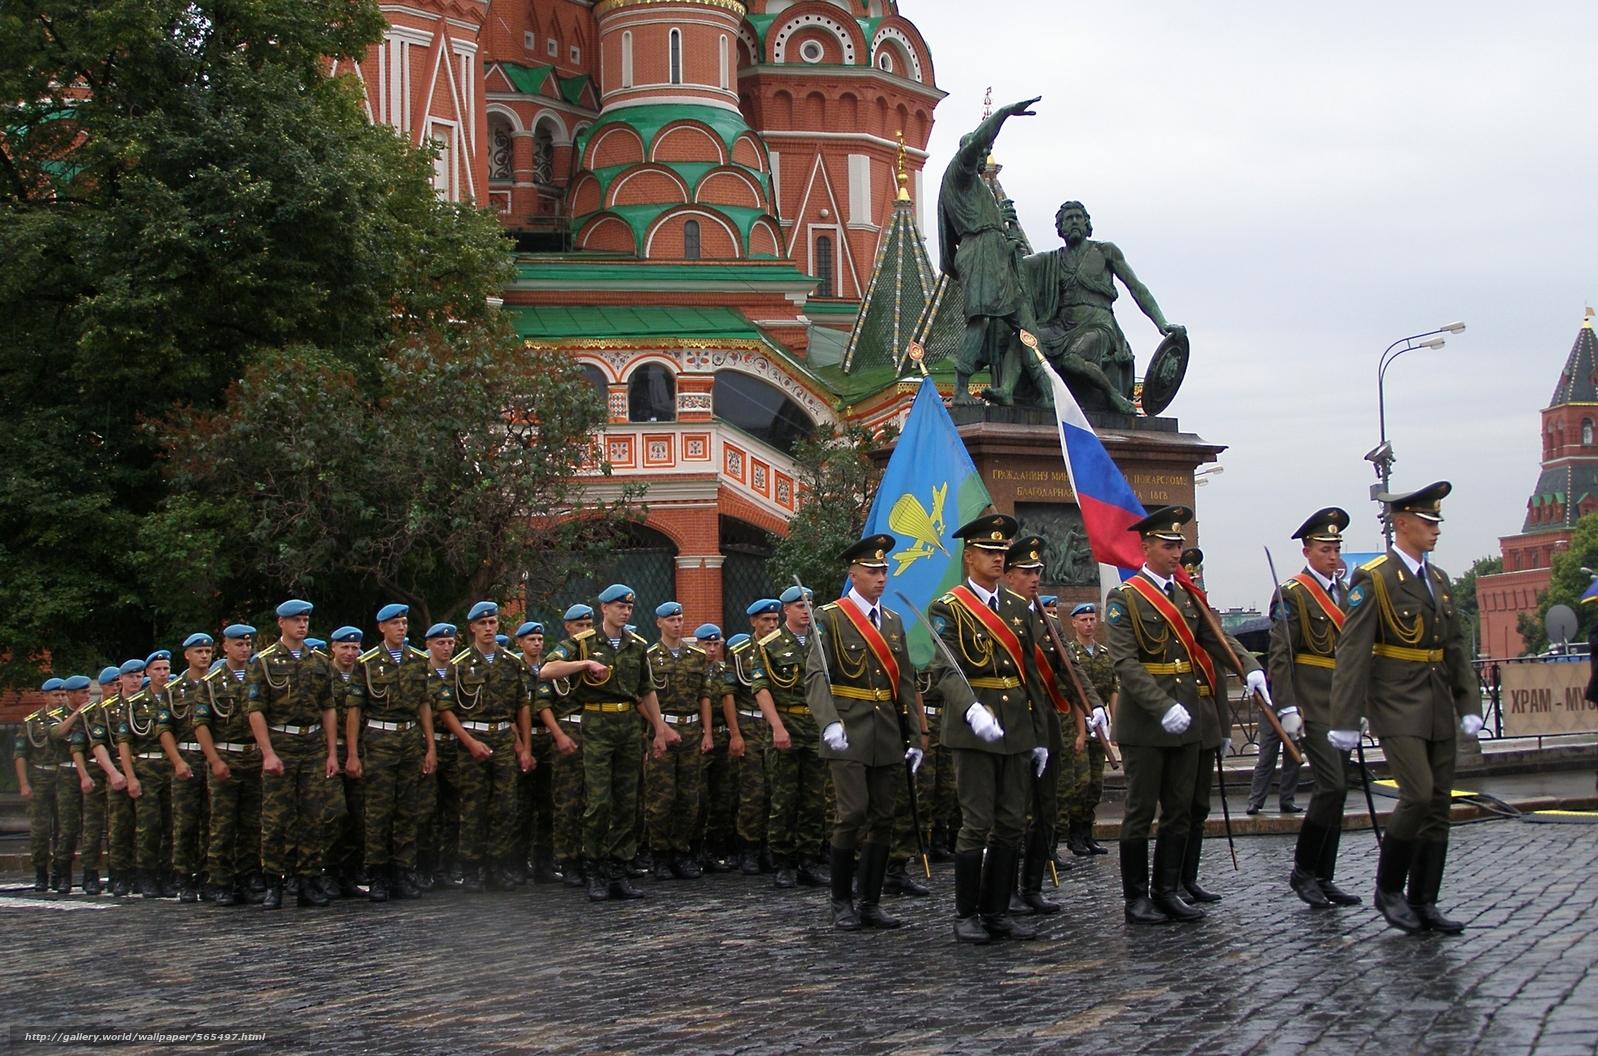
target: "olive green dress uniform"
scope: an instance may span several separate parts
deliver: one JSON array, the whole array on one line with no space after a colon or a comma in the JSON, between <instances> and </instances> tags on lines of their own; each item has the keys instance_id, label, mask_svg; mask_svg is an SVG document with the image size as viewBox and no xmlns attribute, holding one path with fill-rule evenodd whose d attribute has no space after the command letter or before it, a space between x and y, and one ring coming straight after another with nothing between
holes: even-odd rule
<instances>
[{"instance_id":1,"label":"olive green dress uniform","mask_svg":"<svg viewBox=\"0 0 1598 1056\"><path fill-rule=\"evenodd\" d=\"M722 707L728 667L723 659L707 665L705 680L707 694L711 701L711 729L713 749L703 760L700 823L697 831L701 849L701 865L719 868L735 850L738 792L733 763L728 751L730 732Z\"/></svg>"},{"instance_id":2,"label":"olive green dress uniform","mask_svg":"<svg viewBox=\"0 0 1598 1056\"><path fill-rule=\"evenodd\" d=\"M361 708L360 756L362 761L363 857L368 874L393 868L413 873L417 867L417 820L424 747L420 736L422 708L429 706L428 654L402 642L397 656L382 643L360 655L355 676L359 681L359 695L346 703Z\"/></svg>"},{"instance_id":3,"label":"olive green dress uniform","mask_svg":"<svg viewBox=\"0 0 1598 1056\"><path fill-rule=\"evenodd\" d=\"M1197 878L1202 851L1205 823L1210 813L1211 791L1215 784L1215 773L1223 747L1231 739L1231 719L1225 687L1224 654L1211 654L1212 662L1223 684L1220 694L1210 694L1207 687L1200 685L1198 713L1193 716L1194 724L1200 728L1200 757L1195 773L1189 812L1188 835L1182 859L1181 886L1190 902L1219 902L1220 897L1209 892L1200 885ZM1229 633L1224 637L1235 655L1246 663L1256 660L1245 647Z\"/></svg>"},{"instance_id":4,"label":"olive green dress uniform","mask_svg":"<svg viewBox=\"0 0 1598 1056\"><path fill-rule=\"evenodd\" d=\"M526 663L520 655L505 648L496 649L492 661L474 644L453 658L450 694L434 702L439 712L452 711L468 733L494 751L490 757L479 762L461 745L457 751L456 774L460 804L459 855L469 884L482 866L487 868L489 882L502 887L509 883L508 869L514 848L515 795L519 765L516 757L514 728L520 709L531 706L531 683Z\"/></svg>"},{"instance_id":5,"label":"olive green dress uniform","mask_svg":"<svg viewBox=\"0 0 1598 1056\"><path fill-rule=\"evenodd\" d=\"M50 726L63 720L66 714L65 707L44 708L26 717L17 734L14 751L16 757L25 758L32 795L29 805L30 854L37 880L35 890L47 889L53 848L58 839L58 809L57 784L71 777L59 765L59 749L50 736Z\"/></svg>"},{"instance_id":6,"label":"olive green dress uniform","mask_svg":"<svg viewBox=\"0 0 1598 1056\"><path fill-rule=\"evenodd\" d=\"M218 757L228 769L224 779L206 769L210 808L207 848L207 878L214 899L235 903L245 882L261 872L262 757L248 722L246 676L249 665L236 671L223 662L202 679L202 690L194 702L193 725L207 729Z\"/></svg>"},{"instance_id":7,"label":"olive green dress uniform","mask_svg":"<svg viewBox=\"0 0 1598 1056\"><path fill-rule=\"evenodd\" d=\"M318 878L325 868L323 821L337 775L330 779L324 775L327 752L324 724L336 721L336 708L332 694L332 663L326 655L308 646L300 648L298 658L279 640L261 650L246 670L246 714L262 713L268 727L272 749L283 763L283 774L262 774L262 867L270 885L291 874L300 876L302 889L307 878Z\"/></svg>"},{"instance_id":8,"label":"olive green dress uniform","mask_svg":"<svg viewBox=\"0 0 1598 1056\"><path fill-rule=\"evenodd\" d=\"M134 773L141 787L141 794L135 802L136 837L136 865L146 897L157 897L169 863L162 852L171 815L172 768L159 743L159 723L167 711L167 688L156 692L147 686L130 698L124 699L118 713L115 737L118 745L127 744L132 757Z\"/></svg>"},{"instance_id":9,"label":"olive green dress uniform","mask_svg":"<svg viewBox=\"0 0 1598 1056\"><path fill-rule=\"evenodd\" d=\"M540 719L535 725L543 726L541 713L547 709L556 720L561 731L575 743L577 750L569 755L562 754L551 745L552 758L551 789L552 810L551 827L552 847L567 886L578 886L582 883L583 830L586 796L583 757L583 730L584 716L580 705L571 693L571 679L563 678L554 680L539 679L536 696ZM553 743L553 734L545 735Z\"/></svg>"},{"instance_id":10,"label":"olive green dress uniform","mask_svg":"<svg viewBox=\"0 0 1598 1056\"><path fill-rule=\"evenodd\" d=\"M1103 746L1095 735L1089 735L1085 766L1078 771L1074 784L1062 784L1060 802L1060 822L1069 836L1079 837L1090 849L1096 807L1102 799L1106 758ZM1096 644L1091 650L1073 637L1066 638L1068 648L1087 681L1107 708L1118 688L1113 659L1107 646Z\"/></svg>"},{"instance_id":11,"label":"olive green dress uniform","mask_svg":"<svg viewBox=\"0 0 1598 1056\"><path fill-rule=\"evenodd\" d=\"M711 695L706 652L697 646L683 642L675 653L657 641L645 651L652 685L656 692L664 721L678 732L681 741L668 747L661 758L646 757L644 764L644 797L649 846L660 869L662 856L674 859L672 873L680 875L685 871L697 875L697 863L688 863L700 810L703 783L701 706Z\"/></svg>"},{"instance_id":12,"label":"olive green dress uniform","mask_svg":"<svg viewBox=\"0 0 1598 1056\"><path fill-rule=\"evenodd\" d=\"M158 732L170 733L176 743L179 756L191 767L192 775L188 780L180 780L173 774L171 791L172 813L172 853L171 868L183 886L183 897L189 897L206 862L206 844L208 829L207 763L194 734L196 704L205 696L205 684L185 669L166 685L167 706L158 720Z\"/></svg>"},{"instance_id":13,"label":"olive green dress uniform","mask_svg":"<svg viewBox=\"0 0 1598 1056\"><path fill-rule=\"evenodd\" d=\"M752 681L758 658L758 644L751 638L729 649L724 689L733 696L740 734L744 742L744 755L734 763L738 800L736 830L740 844L740 868L746 875L758 871L757 860L766 842L769 811L769 792L767 780L766 755L771 749L772 733L754 699Z\"/></svg>"},{"instance_id":14,"label":"olive green dress uniform","mask_svg":"<svg viewBox=\"0 0 1598 1056\"><path fill-rule=\"evenodd\" d=\"M824 837L824 777L819 738L820 728L809 706L805 676L809 646L784 625L758 641L749 686L755 695L763 688L771 695L775 709L791 740L787 752L769 746L765 754L769 795L766 840L778 868L797 869L812 863Z\"/></svg>"}]
</instances>

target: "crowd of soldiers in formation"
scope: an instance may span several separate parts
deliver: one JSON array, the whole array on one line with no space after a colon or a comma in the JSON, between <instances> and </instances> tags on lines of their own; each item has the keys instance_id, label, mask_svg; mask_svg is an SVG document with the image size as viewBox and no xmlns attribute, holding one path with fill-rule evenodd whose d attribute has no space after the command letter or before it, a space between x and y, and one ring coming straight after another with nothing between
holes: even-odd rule
<instances>
[{"instance_id":1,"label":"crowd of soldiers in formation","mask_svg":"<svg viewBox=\"0 0 1598 1056\"><path fill-rule=\"evenodd\" d=\"M706 871L769 875L776 888L827 885L827 819L832 815L833 783L815 756L820 737L804 707L785 696L781 668L768 654L786 633L805 642L811 600L796 587L747 607L749 631L728 636L708 622L687 635L682 605L670 601L655 607L656 642L647 645L633 624L634 592L617 584L599 595L598 606L571 605L557 637L532 620L502 635L497 605L473 605L463 635L448 622L427 627L421 649L408 643L408 608L389 604L375 614L376 645L356 626L341 626L325 640L308 636L311 604L293 599L278 608L278 634L266 644L249 624L188 636L175 657L164 648L99 672L44 681L45 704L18 729L14 764L30 817L34 890L197 902L322 905L335 898L404 899L429 891L507 890L530 882L584 888L593 900L642 897L636 879L696 879ZM951 759L939 744L939 708L929 699L913 716L925 762L913 772L919 832L902 782L884 888L890 894L925 896L921 858L948 861L960 823ZM1106 757L1099 741L1067 743L1073 765L1058 790L1054 868L1107 851L1092 835ZM1092 603L1059 617L1052 597L1042 598L1105 706L1114 708L1115 676ZM1051 913L1057 905L1033 890L1015 909Z\"/></svg>"}]
</instances>

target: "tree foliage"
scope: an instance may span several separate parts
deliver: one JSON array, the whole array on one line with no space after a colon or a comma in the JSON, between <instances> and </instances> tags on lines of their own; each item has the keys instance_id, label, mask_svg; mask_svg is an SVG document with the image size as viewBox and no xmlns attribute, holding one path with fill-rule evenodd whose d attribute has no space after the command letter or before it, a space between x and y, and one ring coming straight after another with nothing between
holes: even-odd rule
<instances>
[{"instance_id":1,"label":"tree foliage","mask_svg":"<svg viewBox=\"0 0 1598 1056\"><path fill-rule=\"evenodd\" d=\"M860 538L886 462L872 456L893 442L893 432L875 434L857 425L833 429L799 444L793 453L806 498L790 523L787 536L777 542L770 563L773 584L790 584L794 575L825 599L841 582L845 569L835 555Z\"/></svg>"},{"instance_id":2,"label":"tree foliage","mask_svg":"<svg viewBox=\"0 0 1598 1056\"><path fill-rule=\"evenodd\" d=\"M1582 568L1598 569L1598 514L1588 514L1577 522L1570 545L1555 555L1552 562L1550 587L1540 596L1535 613L1521 613L1517 618L1517 628L1529 653L1540 653L1549 647L1545 623L1548 610L1555 604L1563 603L1573 608L1578 616L1578 630L1573 640L1581 641L1598 621L1598 606L1581 603L1581 596L1593 580Z\"/></svg>"},{"instance_id":3,"label":"tree foliage","mask_svg":"<svg viewBox=\"0 0 1598 1056\"><path fill-rule=\"evenodd\" d=\"M1476 560L1465 573L1454 580L1452 592L1455 600L1455 609L1465 628L1466 637L1475 652L1480 653L1479 618L1477 595L1477 581L1479 577L1493 575L1502 571L1502 557L1485 556Z\"/></svg>"}]
</instances>

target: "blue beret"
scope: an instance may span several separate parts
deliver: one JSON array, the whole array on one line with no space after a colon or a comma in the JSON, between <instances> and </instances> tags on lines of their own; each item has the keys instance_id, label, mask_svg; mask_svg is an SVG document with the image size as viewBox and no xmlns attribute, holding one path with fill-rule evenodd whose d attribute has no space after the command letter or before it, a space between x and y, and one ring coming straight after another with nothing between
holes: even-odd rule
<instances>
[{"instance_id":1,"label":"blue beret","mask_svg":"<svg viewBox=\"0 0 1598 1056\"><path fill-rule=\"evenodd\" d=\"M304 641L304 646L314 649L322 649L328 644L324 639L313 637L307 637Z\"/></svg>"},{"instance_id":2,"label":"blue beret","mask_svg":"<svg viewBox=\"0 0 1598 1056\"><path fill-rule=\"evenodd\" d=\"M135 658L126 661L120 666L119 673L123 675L129 675L139 673L144 671L146 666L146 661Z\"/></svg>"},{"instance_id":3,"label":"blue beret","mask_svg":"<svg viewBox=\"0 0 1598 1056\"><path fill-rule=\"evenodd\" d=\"M767 614L780 614L781 608L781 602L775 598L764 598L751 603L746 609L746 614L751 617Z\"/></svg>"},{"instance_id":4,"label":"blue beret","mask_svg":"<svg viewBox=\"0 0 1598 1056\"><path fill-rule=\"evenodd\" d=\"M184 650L197 646L214 646L214 640L209 634L202 632L197 632L187 637L181 645Z\"/></svg>"},{"instance_id":5,"label":"blue beret","mask_svg":"<svg viewBox=\"0 0 1598 1056\"><path fill-rule=\"evenodd\" d=\"M236 623L227 626L223 631L224 638L235 639L247 637L252 637L257 633L255 628L251 625L240 623Z\"/></svg>"},{"instance_id":6,"label":"blue beret","mask_svg":"<svg viewBox=\"0 0 1598 1056\"><path fill-rule=\"evenodd\" d=\"M1097 606L1091 602L1082 602L1072 608L1071 613L1072 617L1086 613L1097 613Z\"/></svg>"},{"instance_id":7,"label":"blue beret","mask_svg":"<svg viewBox=\"0 0 1598 1056\"><path fill-rule=\"evenodd\" d=\"M91 687L90 679L84 675L79 674L71 676L64 680L61 688L71 692L86 690Z\"/></svg>"},{"instance_id":8,"label":"blue beret","mask_svg":"<svg viewBox=\"0 0 1598 1056\"><path fill-rule=\"evenodd\" d=\"M583 619L592 619L594 614L592 608L588 605L579 603L571 606L567 609L563 616L563 621L570 622Z\"/></svg>"},{"instance_id":9,"label":"blue beret","mask_svg":"<svg viewBox=\"0 0 1598 1056\"><path fill-rule=\"evenodd\" d=\"M379 609L376 615L376 622L380 623L400 617L408 616L408 606L391 602Z\"/></svg>"},{"instance_id":10,"label":"blue beret","mask_svg":"<svg viewBox=\"0 0 1598 1056\"><path fill-rule=\"evenodd\" d=\"M115 666L107 666L99 673L98 680L101 684L106 684L115 681L121 673L119 667Z\"/></svg>"},{"instance_id":11,"label":"blue beret","mask_svg":"<svg viewBox=\"0 0 1598 1056\"><path fill-rule=\"evenodd\" d=\"M337 628L331 635L331 642L340 643L353 642L359 644L363 639L363 632L356 627L347 625Z\"/></svg>"},{"instance_id":12,"label":"blue beret","mask_svg":"<svg viewBox=\"0 0 1598 1056\"><path fill-rule=\"evenodd\" d=\"M780 594L779 600L783 605L792 604L800 601L802 597L808 598L813 597L813 592L806 590L802 590L800 586L796 584L789 587Z\"/></svg>"},{"instance_id":13,"label":"blue beret","mask_svg":"<svg viewBox=\"0 0 1598 1056\"><path fill-rule=\"evenodd\" d=\"M520 639L530 634L544 634L544 627L542 623L537 621L526 621L518 627L515 633L515 638Z\"/></svg>"},{"instance_id":14,"label":"blue beret","mask_svg":"<svg viewBox=\"0 0 1598 1056\"><path fill-rule=\"evenodd\" d=\"M456 634L456 627L452 624L441 622L433 625L426 630L425 638L429 640L440 637L454 637Z\"/></svg>"},{"instance_id":15,"label":"blue beret","mask_svg":"<svg viewBox=\"0 0 1598 1056\"><path fill-rule=\"evenodd\" d=\"M635 595L631 588L622 583L615 583L605 588L599 595L598 600L603 604L625 601L630 603L636 600Z\"/></svg>"},{"instance_id":16,"label":"blue beret","mask_svg":"<svg viewBox=\"0 0 1598 1056\"><path fill-rule=\"evenodd\" d=\"M501 646L505 646L509 644L509 639L507 635L503 634L496 634L495 639L496 643Z\"/></svg>"},{"instance_id":17,"label":"blue beret","mask_svg":"<svg viewBox=\"0 0 1598 1056\"><path fill-rule=\"evenodd\" d=\"M669 601L661 604L655 609L655 616L658 618L666 618L683 615L683 607L679 602L673 601Z\"/></svg>"},{"instance_id":18,"label":"blue beret","mask_svg":"<svg viewBox=\"0 0 1598 1056\"><path fill-rule=\"evenodd\" d=\"M171 661L171 651L163 649L157 649L146 657L145 662L146 666L150 665L159 660Z\"/></svg>"},{"instance_id":19,"label":"blue beret","mask_svg":"<svg viewBox=\"0 0 1598 1056\"><path fill-rule=\"evenodd\" d=\"M290 599L280 604L275 610L278 618L285 618L311 614L314 607L310 602L300 599Z\"/></svg>"},{"instance_id":20,"label":"blue beret","mask_svg":"<svg viewBox=\"0 0 1598 1056\"><path fill-rule=\"evenodd\" d=\"M749 640L751 635L744 633L738 633L729 638L726 643L729 648L735 647Z\"/></svg>"},{"instance_id":21,"label":"blue beret","mask_svg":"<svg viewBox=\"0 0 1598 1056\"><path fill-rule=\"evenodd\" d=\"M1040 595L1039 601L1043 606L1047 606L1056 604L1058 600L1057 595Z\"/></svg>"},{"instance_id":22,"label":"blue beret","mask_svg":"<svg viewBox=\"0 0 1598 1056\"><path fill-rule=\"evenodd\" d=\"M58 677L51 677L44 682L39 689L44 692L52 692L64 688L64 680Z\"/></svg>"},{"instance_id":23,"label":"blue beret","mask_svg":"<svg viewBox=\"0 0 1598 1056\"><path fill-rule=\"evenodd\" d=\"M491 601L480 601L472 605L468 613L468 622L474 622L482 618L498 615L497 604Z\"/></svg>"},{"instance_id":24,"label":"blue beret","mask_svg":"<svg viewBox=\"0 0 1598 1056\"><path fill-rule=\"evenodd\" d=\"M721 629L716 625L712 623L705 623L696 628L694 632L694 637L699 640L719 640L722 634Z\"/></svg>"}]
</instances>

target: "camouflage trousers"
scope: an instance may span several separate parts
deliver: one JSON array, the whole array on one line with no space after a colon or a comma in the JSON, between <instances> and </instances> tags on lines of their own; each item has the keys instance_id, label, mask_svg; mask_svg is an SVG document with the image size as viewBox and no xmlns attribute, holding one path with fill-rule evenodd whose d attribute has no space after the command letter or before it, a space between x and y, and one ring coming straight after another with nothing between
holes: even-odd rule
<instances>
[{"instance_id":1,"label":"camouflage trousers","mask_svg":"<svg viewBox=\"0 0 1598 1056\"><path fill-rule=\"evenodd\" d=\"M272 743L285 769L281 775L262 773L261 840L261 865L267 877L318 875L324 870L326 802L340 786L340 777L325 777L326 749L321 731L304 734L275 736Z\"/></svg>"},{"instance_id":2,"label":"camouflage trousers","mask_svg":"<svg viewBox=\"0 0 1598 1056\"><path fill-rule=\"evenodd\" d=\"M812 722L789 722L788 726L792 744L786 752L772 748L766 754L769 794L767 842L774 856L795 857L819 854L825 834L826 803L825 799L826 765L819 756L819 735Z\"/></svg>"},{"instance_id":3,"label":"camouflage trousers","mask_svg":"<svg viewBox=\"0 0 1598 1056\"><path fill-rule=\"evenodd\" d=\"M733 762L737 787L738 807L736 826L737 836L748 845L757 847L766 841L767 834L769 803L766 756L771 750L771 732L765 721L744 718L740 723L744 744L744 755Z\"/></svg>"},{"instance_id":4,"label":"camouflage trousers","mask_svg":"<svg viewBox=\"0 0 1598 1056\"><path fill-rule=\"evenodd\" d=\"M84 799L80 776L76 767L69 764L66 768L60 768L56 788L56 808L57 830L54 848L54 864L64 877L70 875L73 856L78 850L83 821Z\"/></svg>"},{"instance_id":5,"label":"camouflage trousers","mask_svg":"<svg viewBox=\"0 0 1598 1056\"><path fill-rule=\"evenodd\" d=\"M680 743L669 745L661 759L646 756L644 764L644 794L649 846L655 854L670 853L685 854L692 849L703 787L702 724L696 721L673 727L681 738Z\"/></svg>"},{"instance_id":6,"label":"camouflage trousers","mask_svg":"<svg viewBox=\"0 0 1598 1056\"><path fill-rule=\"evenodd\" d=\"M738 789L733 761L728 753L729 730L724 726L712 726L714 749L702 759L702 788L700 818L695 829L695 838L702 841L705 848L716 853L723 853L732 849L736 836L735 819L738 802Z\"/></svg>"},{"instance_id":7,"label":"camouflage trousers","mask_svg":"<svg viewBox=\"0 0 1598 1056\"><path fill-rule=\"evenodd\" d=\"M361 868L364 844L363 780L350 778L342 768L347 753L341 740L335 753L341 769L328 784L322 805L323 869L332 875L350 877Z\"/></svg>"},{"instance_id":8,"label":"camouflage trousers","mask_svg":"<svg viewBox=\"0 0 1598 1056\"><path fill-rule=\"evenodd\" d=\"M66 772L51 765L29 763L28 772L32 793L29 803L29 825L31 858L35 870L49 868L52 860L52 848L57 838L57 788Z\"/></svg>"},{"instance_id":9,"label":"camouflage trousers","mask_svg":"<svg viewBox=\"0 0 1598 1056\"><path fill-rule=\"evenodd\" d=\"M209 819L206 852L208 882L221 886L230 885L261 868L261 834L262 788L261 757L258 749L251 745L243 752L219 751L219 755L229 768L229 776L225 781L208 772Z\"/></svg>"},{"instance_id":10,"label":"camouflage trousers","mask_svg":"<svg viewBox=\"0 0 1598 1056\"><path fill-rule=\"evenodd\" d=\"M560 723L562 731L577 744L577 751L570 755L565 755L552 748L551 783L552 816L551 821L551 835L554 854L560 861L573 861L583 857L583 823L586 801L586 792L582 724L563 718Z\"/></svg>"},{"instance_id":11,"label":"camouflage trousers","mask_svg":"<svg viewBox=\"0 0 1598 1056\"><path fill-rule=\"evenodd\" d=\"M501 728L494 731L472 732L473 737L491 749L494 753L484 761L474 760L464 746L457 748L456 781L459 797L459 852L462 863L508 863L513 852L516 786L519 770L514 745L514 731L506 722Z\"/></svg>"},{"instance_id":12,"label":"camouflage trousers","mask_svg":"<svg viewBox=\"0 0 1598 1056\"><path fill-rule=\"evenodd\" d=\"M182 751L182 756L193 772L189 780L178 780L174 774L172 785L172 869L181 876L191 876L199 873L207 862L206 848L209 832L209 799L207 773L208 764L200 751Z\"/></svg>"},{"instance_id":13,"label":"camouflage trousers","mask_svg":"<svg viewBox=\"0 0 1598 1056\"><path fill-rule=\"evenodd\" d=\"M141 787L141 794L135 802L136 830L136 865L139 870L164 874L170 867L172 794L172 766L164 756L157 759L134 758L134 772Z\"/></svg>"},{"instance_id":14,"label":"camouflage trousers","mask_svg":"<svg viewBox=\"0 0 1598 1056\"><path fill-rule=\"evenodd\" d=\"M362 733L362 778L354 783L361 809L364 863L368 871L394 865L414 870L417 865L418 800L422 781L421 768L424 753L415 727L397 731L383 731L368 726ZM352 814L357 804L350 802Z\"/></svg>"},{"instance_id":15,"label":"camouflage trousers","mask_svg":"<svg viewBox=\"0 0 1598 1056\"><path fill-rule=\"evenodd\" d=\"M137 826L135 801L127 794L126 790L118 791L107 786L108 868L119 874L129 874L136 866L136 844Z\"/></svg>"},{"instance_id":16,"label":"camouflage trousers","mask_svg":"<svg viewBox=\"0 0 1598 1056\"><path fill-rule=\"evenodd\" d=\"M1094 818L1094 812L1102 797L1106 756L1103 747L1095 737L1089 737L1085 752L1079 755L1069 776L1063 773L1060 789L1060 814L1061 824L1067 832L1071 825L1092 825Z\"/></svg>"},{"instance_id":17,"label":"camouflage trousers","mask_svg":"<svg viewBox=\"0 0 1598 1056\"><path fill-rule=\"evenodd\" d=\"M457 781L459 745L453 735L435 733L436 768L433 774L421 776L418 786L417 809L418 864L427 871L440 869L457 858L459 835L459 798ZM418 735L418 750L426 753Z\"/></svg>"},{"instance_id":18,"label":"camouflage trousers","mask_svg":"<svg viewBox=\"0 0 1598 1056\"><path fill-rule=\"evenodd\" d=\"M91 758L88 763L88 769L95 786L90 792L83 795L82 831L80 836L82 868L86 871L99 872L106 835L108 792L107 779L97 764Z\"/></svg>"},{"instance_id":19,"label":"camouflage trousers","mask_svg":"<svg viewBox=\"0 0 1598 1056\"><path fill-rule=\"evenodd\" d=\"M640 771L639 714L634 708L621 712L584 711L583 716L583 765L586 802L583 817L583 855L589 859L631 860L637 852L635 823L638 801Z\"/></svg>"},{"instance_id":20,"label":"camouflage trousers","mask_svg":"<svg viewBox=\"0 0 1598 1056\"><path fill-rule=\"evenodd\" d=\"M931 780L931 791L927 796L918 800L924 828L929 836L935 832L947 835L951 841L960 826L960 818L952 752L942 746L940 741L941 709L937 703L929 701L924 703L930 734L930 747L920 769ZM897 826L895 843L900 845L899 832Z\"/></svg>"},{"instance_id":21,"label":"camouflage trousers","mask_svg":"<svg viewBox=\"0 0 1598 1056\"><path fill-rule=\"evenodd\" d=\"M536 764L534 770L525 776L528 795L530 823L527 827L527 852L553 855L553 835L554 801L553 797L554 767L557 754L553 737L540 723L534 722L530 746Z\"/></svg>"}]
</instances>

